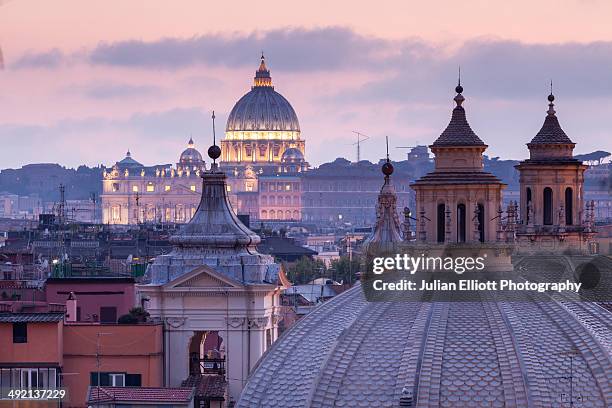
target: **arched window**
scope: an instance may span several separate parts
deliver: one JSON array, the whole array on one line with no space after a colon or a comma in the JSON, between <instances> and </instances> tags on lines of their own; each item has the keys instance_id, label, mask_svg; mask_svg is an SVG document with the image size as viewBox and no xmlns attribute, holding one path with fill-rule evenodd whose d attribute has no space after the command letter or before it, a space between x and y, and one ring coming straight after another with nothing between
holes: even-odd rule
<instances>
[{"instance_id":1,"label":"arched window","mask_svg":"<svg viewBox=\"0 0 612 408\"><path fill-rule=\"evenodd\" d=\"M267 196L263 195L262 197L261 195L261 204L262 206L266 206L267 204Z\"/></svg>"},{"instance_id":2,"label":"arched window","mask_svg":"<svg viewBox=\"0 0 612 408\"><path fill-rule=\"evenodd\" d=\"M274 220L276 216L275 211L276 210L270 210L269 215L270 213L270 219L273 220Z\"/></svg>"},{"instance_id":3,"label":"arched window","mask_svg":"<svg viewBox=\"0 0 612 408\"><path fill-rule=\"evenodd\" d=\"M458 204L457 209L457 242L466 242L466 208L465 204Z\"/></svg>"},{"instance_id":4,"label":"arched window","mask_svg":"<svg viewBox=\"0 0 612 408\"><path fill-rule=\"evenodd\" d=\"M567 187L565 191L565 221L566 225L573 225L573 192L572 188L568 187Z\"/></svg>"},{"instance_id":5,"label":"arched window","mask_svg":"<svg viewBox=\"0 0 612 408\"><path fill-rule=\"evenodd\" d=\"M526 190L526 197L525 218L526 216L525 220L528 225L530 221L529 218L529 213L528 209L530 204L532 201L532 192L530 187L527 187Z\"/></svg>"},{"instance_id":6,"label":"arched window","mask_svg":"<svg viewBox=\"0 0 612 408\"><path fill-rule=\"evenodd\" d=\"M291 211L287 210L285 212L285 219L290 220L291 218Z\"/></svg>"},{"instance_id":7,"label":"arched window","mask_svg":"<svg viewBox=\"0 0 612 408\"><path fill-rule=\"evenodd\" d=\"M485 229L486 231L485 224L485 210L483 205L482 204L478 204L478 221L479 239L480 243L485 241Z\"/></svg>"},{"instance_id":8,"label":"arched window","mask_svg":"<svg viewBox=\"0 0 612 408\"><path fill-rule=\"evenodd\" d=\"M543 225L553 225L553 193L551 187L546 187L543 192Z\"/></svg>"},{"instance_id":9,"label":"arched window","mask_svg":"<svg viewBox=\"0 0 612 408\"><path fill-rule=\"evenodd\" d=\"M445 205L446 204L442 203L437 205L437 242L444 242L445 238Z\"/></svg>"},{"instance_id":10,"label":"arched window","mask_svg":"<svg viewBox=\"0 0 612 408\"><path fill-rule=\"evenodd\" d=\"M293 219L298 220L299 218L299 212L296 210L294 210L293 213Z\"/></svg>"},{"instance_id":11,"label":"arched window","mask_svg":"<svg viewBox=\"0 0 612 408\"><path fill-rule=\"evenodd\" d=\"M263 219L267 219L267 212L266 210L262 210L261 214L261 218Z\"/></svg>"}]
</instances>

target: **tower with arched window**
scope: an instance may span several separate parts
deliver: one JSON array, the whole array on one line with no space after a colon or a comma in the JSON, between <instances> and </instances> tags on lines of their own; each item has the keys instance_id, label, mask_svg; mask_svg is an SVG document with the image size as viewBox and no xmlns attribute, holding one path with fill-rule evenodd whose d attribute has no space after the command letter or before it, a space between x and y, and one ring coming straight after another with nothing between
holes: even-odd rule
<instances>
[{"instance_id":1,"label":"tower with arched window","mask_svg":"<svg viewBox=\"0 0 612 408\"><path fill-rule=\"evenodd\" d=\"M574 142L568 137L561 127L554 108L555 97L552 93L548 96L549 106L543 126L533 139L527 145L531 156L516 166L520 174L520 217L516 232L519 248L529 248L541 250L561 250L565 249L583 251L593 233L593 226L589 216L588 206L584 203L584 172L587 166L573 157Z\"/></svg>"},{"instance_id":2,"label":"tower with arched window","mask_svg":"<svg viewBox=\"0 0 612 408\"><path fill-rule=\"evenodd\" d=\"M472 243L497 241L501 238L498 232L502 198L502 191L506 186L498 178L484 170L483 154L488 146L476 135L467 121L464 106L463 87L459 84L456 88L455 105L449 125L430 147L435 156L435 169L411 184L416 194L417 240L429 243Z\"/></svg>"}]
</instances>

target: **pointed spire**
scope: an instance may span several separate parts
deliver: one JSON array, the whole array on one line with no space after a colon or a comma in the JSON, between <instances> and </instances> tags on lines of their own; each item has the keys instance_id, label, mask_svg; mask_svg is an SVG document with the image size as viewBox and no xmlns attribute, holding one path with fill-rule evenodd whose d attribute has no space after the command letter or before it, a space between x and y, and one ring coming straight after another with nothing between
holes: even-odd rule
<instances>
[{"instance_id":1,"label":"pointed spire","mask_svg":"<svg viewBox=\"0 0 612 408\"><path fill-rule=\"evenodd\" d=\"M547 144L574 144L562 129L558 120L554 106L555 97L553 93L552 80L550 81L550 93L547 98L549 103L547 113L542 127L535 137L531 141L528 145Z\"/></svg>"},{"instance_id":2,"label":"pointed spire","mask_svg":"<svg viewBox=\"0 0 612 408\"><path fill-rule=\"evenodd\" d=\"M128 149L126 153L126 157L131 157L131 153L129 149Z\"/></svg>"},{"instance_id":3,"label":"pointed spire","mask_svg":"<svg viewBox=\"0 0 612 408\"><path fill-rule=\"evenodd\" d=\"M402 241L400 223L397 211L397 199L396 192L390 180L390 176L393 172L393 166L390 161L388 147L388 137L386 137L386 160L382 167L382 172L384 175L384 183L379 193L376 211L377 220L372 235L365 241L365 247L367 248L372 245L383 245L390 244Z\"/></svg>"},{"instance_id":4,"label":"pointed spire","mask_svg":"<svg viewBox=\"0 0 612 408\"><path fill-rule=\"evenodd\" d=\"M263 51L262 51L260 64L255 76L254 81L254 87L272 87L272 82L270 72L266 65L265 61L265 57Z\"/></svg>"},{"instance_id":5,"label":"pointed spire","mask_svg":"<svg viewBox=\"0 0 612 408\"><path fill-rule=\"evenodd\" d=\"M194 142L190 134L190 138L188 142L188 148L194 148Z\"/></svg>"},{"instance_id":6,"label":"pointed spire","mask_svg":"<svg viewBox=\"0 0 612 408\"><path fill-rule=\"evenodd\" d=\"M461 84L461 72L459 66L459 72L457 86L454 88L457 94L454 98L456 105L453 110L451 120L447 127L440 136L431 146L485 146L484 142L474 133L467 121L465 110L462 105L465 99L462 94L463 90L463 86Z\"/></svg>"},{"instance_id":7,"label":"pointed spire","mask_svg":"<svg viewBox=\"0 0 612 408\"><path fill-rule=\"evenodd\" d=\"M461 84L461 69L459 65L458 72L458 83L455 89L455 90L457 94L454 99L454 102L455 100L457 106L461 106L465 99L462 95L463 89L462 85Z\"/></svg>"},{"instance_id":8,"label":"pointed spire","mask_svg":"<svg viewBox=\"0 0 612 408\"><path fill-rule=\"evenodd\" d=\"M548 97L549 104L549 108L547 112L548 116L554 116L556 112L555 113L554 107L554 103L553 103L555 99L553 92L553 83L551 78L550 85L550 93Z\"/></svg>"},{"instance_id":9,"label":"pointed spire","mask_svg":"<svg viewBox=\"0 0 612 408\"><path fill-rule=\"evenodd\" d=\"M391 164L389 156L388 141L388 136L386 136L386 161L383 165L382 168L382 172L385 176L385 184L387 184L389 179L389 176L393 173L394 169L392 164Z\"/></svg>"}]
</instances>

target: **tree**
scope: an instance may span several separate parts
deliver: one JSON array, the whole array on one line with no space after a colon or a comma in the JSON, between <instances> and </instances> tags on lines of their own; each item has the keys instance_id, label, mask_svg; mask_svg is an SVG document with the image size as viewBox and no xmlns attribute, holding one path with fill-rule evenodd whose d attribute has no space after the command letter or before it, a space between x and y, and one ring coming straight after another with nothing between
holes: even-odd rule
<instances>
[{"instance_id":1,"label":"tree","mask_svg":"<svg viewBox=\"0 0 612 408\"><path fill-rule=\"evenodd\" d=\"M340 259L332 261L330 269L331 274L331 278L337 281L345 283L352 283L356 281L356 274L359 270L360 266L360 261L354 257L352 261L349 261L349 256L341 256Z\"/></svg>"},{"instance_id":2,"label":"tree","mask_svg":"<svg viewBox=\"0 0 612 408\"><path fill-rule=\"evenodd\" d=\"M591 162L595 162L595 163L600 165L604 159L611 156L612 154L609 152L608 152L600 150L597 151L585 154L579 155L574 156L575 159L582 161Z\"/></svg>"},{"instance_id":3,"label":"tree","mask_svg":"<svg viewBox=\"0 0 612 408\"><path fill-rule=\"evenodd\" d=\"M290 281L295 284L304 284L322 276L326 268L324 263L320 260L316 260L305 256L290 264L285 264L285 269L287 272L287 276Z\"/></svg>"},{"instance_id":4,"label":"tree","mask_svg":"<svg viewBox=\"0 0 612 408\"><path fill-rule=\"evenodd\" d=\"M118 322L120 324L133 324L142 323L146 322L150 315L144 308L140 307L135 307L130 309L128 314L123 315L119 317Z\"/></svg>"}]
</instances>

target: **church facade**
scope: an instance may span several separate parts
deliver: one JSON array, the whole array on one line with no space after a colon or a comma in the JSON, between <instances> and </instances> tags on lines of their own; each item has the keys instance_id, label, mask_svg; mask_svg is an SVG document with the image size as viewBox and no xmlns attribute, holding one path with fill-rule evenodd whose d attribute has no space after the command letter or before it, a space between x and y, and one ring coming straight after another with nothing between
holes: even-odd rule
<instances>
[{"instance_id":1,"label":"church facade","mask_svg":"<svg viewBox=\"0 0 612 408\"><path fill-rule=\"evenodd\" d=\"M210 169L201 171L201 184L200 203L194 216L170 240L174 248L170 253L159 256L147 269L145 283L138 286L138 295L153 319L164 323L165 365L166 386L194 386L200 406L207 406L209 383L224 390L226 407L237 400L250 372L260 357L278 337L278 323L280 319L280 281L282 277L281 265L275 263L272 256L258 253L256 247L261 238L246 227L232 211L227 194L227 177L215 162L221 153L220 147L214 145L208 150L213 162Z\"/></svg>"},{"instance_id":2,"label":"church facade","mask_svg":"<svg viewBox=\"0 0 612 408\"><path fill-rule=\"evenodd\" d=\"M133 159L130 151L126 152L126 157L117 163L108 171L103 171L101 202L103 223L108 224L169 223L184 223L190 220L194 214L200 199L201 187L200 175L205 170L205 163L191 138L186 149L182 152L176 165L163 165L147 167Z\"/></svg>"}]
</instances>

